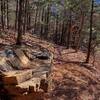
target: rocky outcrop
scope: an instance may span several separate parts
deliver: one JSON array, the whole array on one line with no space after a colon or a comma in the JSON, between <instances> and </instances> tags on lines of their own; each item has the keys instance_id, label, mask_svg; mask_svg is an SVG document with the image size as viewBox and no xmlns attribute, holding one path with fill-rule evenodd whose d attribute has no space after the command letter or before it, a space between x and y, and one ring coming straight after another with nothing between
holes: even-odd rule
<instances>
[{"instance_id":1,"label":"rocky outcrop","mask_svg":"<svg viewBox=\"0 0 100 100\"><path fill-rule=\"evenodd\" d=\"M36 51L32 49L27 49L24 47L20 48L12 48L2 51L0 55L1 55L0 59L0 71L2 75L2 82L4 86L4 90L5 88L8 92L8 94L14 96L12 97L13 99L17 100L21 100L26 97L27 98L30 98L28 99L26 100L32 100L34 99L29 99L32 98L34 95L35 97L36 98L44 98L38 95L45 93L43 92L47 92L50 88L51 90L51 84L52 80L51 77L52 61L53 57L51 53L47 52L44 52L40 50L38 51ZM16 98L18 98L18 99L14 99Z\"/></svg>"}]
</instances>

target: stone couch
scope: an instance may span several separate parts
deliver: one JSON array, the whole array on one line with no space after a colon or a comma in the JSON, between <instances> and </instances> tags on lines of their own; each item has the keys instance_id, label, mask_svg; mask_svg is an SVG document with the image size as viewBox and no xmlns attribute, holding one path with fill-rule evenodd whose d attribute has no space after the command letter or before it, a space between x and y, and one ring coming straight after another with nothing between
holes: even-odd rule
<instances>
[{"instance_id":1,"label":"stone couch","mask_svg":"<svg viewBox=\"0 0 100 100\"><path fill-rule=\"evenodd\" d=\"M0 81L3 85L3 87L2 89L6 90L8 94L11 98L13 100L42 100L44 92L48 92L51 88L52 90L52 79L51 75L52 69L52 64L53 56L49 51L45 50L39 50L41 49L35 50L28 48L26 50L25 46L24 48L8 48L2 51L0 51L0 76L3 78Z\"/></svg>"}]
</instances>

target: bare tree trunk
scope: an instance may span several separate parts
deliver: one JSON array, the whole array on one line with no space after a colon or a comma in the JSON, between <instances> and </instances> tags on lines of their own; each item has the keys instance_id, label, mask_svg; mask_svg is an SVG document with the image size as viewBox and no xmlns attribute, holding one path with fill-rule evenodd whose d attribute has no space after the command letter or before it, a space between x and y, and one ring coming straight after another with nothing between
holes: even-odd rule
<instances>
[{"instance_id":1,"label":"bare tree trunk","mask_svg":"<svg viewBox=\"0 0 100 100\"><path fill-rule=\"evenodd\" d=\"M31 13L29 9L29 14L28 21L29 23L28 24L29 28L28 29L32 28L31 27Z\"/></svg>"},{"instance_id":2,"label":"bare tree trunk","mask_svg":"<svg viewBox=\"0 0 100 100\"><path fill-rule=\"evenodd\" d=\"M65 27L65 19L62 24L62 28L61 41L61 45L64 45L65 43L65 35L64 31Z\"/></svg>"},{"instance_id":3,"label":"bare tree trunk","mask_svg":"<svg viewBox=\"0 0 100 100\"><path fill-rule=\"evenodd\" d=\"M81 24L78 32L79 36L78 43L76 48L76 52L77 52L80 46L81 34L83 28L84 22L84 14L81 10L81 21L80 22Z\"/></svg>"},{"instance_id":4,"label":"bare tree trunk","mask_svg":"<svg viewBox=\"0 0 100 100\"><path fill-rule=\"evenodd\" d=\"M50 10L50 5L48 5L47 14L47 16L46 21L47 19L46 24L46 39L48 39L49 26L49 22Z\"/></svg>"},{"instance_id":5,"label":"bare tree trunk","mask_svg":"<svg viewBox=\"0 0 100 100\"><path fill-rule=\"evenodd\" d=\"M67 49L69 49L70 41L71 28L72 17L71 12L71 8L69 11L69 17L68 26L68 30L67 41L67 45L66 43Z\"/></svg>"},{"instance_id":6,"label":"bare tree trunk","mask_svg":"<svg viewBox=\"0 0 100 100\"><path fill-rule=\"evenodd\" d=\"M4 21L4 27L5 29L6 22L5 21L6 17L5 13L6 15L6 1L4 0L3 3L3 9Z\"/></svg>"},{"instance_id":7,"label":"bare tree trunk","mask_svg":"<svg viewBox=\"0 0 100 100\"><path fill-rule=\"evenodd\" d=\"M34 35L36 33L37 29L37 19L39 7L37 6L35 18L34 30Z\"/></svg>"},{"instance_id":8,"label":"bare tree trunk","mask_svg":"<svg viewBox=\"0 0 100 100\"><path fill-rule=\"evenodd\" d=\"M19 11L18 16L18 34L16 44L17 45L21 46L22 42L21 43L22 39L22 31L23 33L22 24L22 16L23 18L22 14L22 10L23 0L19 0L19 9L18 13Z\"/></svg>"},{"instance_id":9,"label":"bare tree trunk","mask_svg":"<svg viewBox=\"0 0 100 100\"><path fill-rule=\"evenodd\" d=\"M48 39L48 35L49 29L48 31L49 25L49 21L50 9L50 5L48 3L47 13L46 11L45 18L45 25L44 38L47 39Z\"/></svg>"},{"instance_id":10,"label":"bare tree trunk","mask_svg":"<svg viewBox=\"0 0 100 100\"><path fill-rule=\"evenodd\" d=\"M4 29L4 4L3 6L4 0L1 0L1 21L3 31Z\"/></svg>"},{"instance_id":11,"label":"bare tree trunk","mask_svg":"<svg viewBox=\"0 0 100 100\"><path fill-rule=\"evenodd\" d=\"M25 0L25 6L24 11L25 9L24 16L24 23L23 30L23 34L25 34L26 30L26 24L27 18L26 20L27 16L27 2L29 1Z\"/></svg>"},{"instance_id":12,"label":"bare tree trunk","mask_svg":"<svg viewBox=\"0 0 100 100\"><path fill-rule=\"evenodd\" d=\"M18 26L18 11L19 7L18 3L19 5L19 0L16 0L16 13L15 26L15 30L17 30Z\"/></svg>"},{"instance_id":13,"label":"bare tree trunk","mask_svg":"<svg viewBox=\"0 0 100 100\"><path fill-rule=\"evenodd\" d=\"M31 20L30 7L29 1L27 1L27 22L26 20L27 24L27 30L31 29L30 28Z\"/></svg>"},{"instance_id":14,"label":"bare tree trunk","mask_svg":"<svg viewBox=\"0 0 100 100\"><path fill-rule=\"evenodd\" d=\"M24 26L25 22L24 24L25 14L25 0L23 0L22 7L22 25L23 35L25 33Z\"/></svg>"},{"instance_id":15,"label":"bare tree trunk","mask_svg":"<svg viewBox=\"0 0 100 100\"><path fill-rule=\"evenodd\" d=\"M57 37L58 35L58 22L59 24L58 19L58 14L56 17L56 27L54 39L54 41L57 45L58 41Z\"/></svg>"},{"instance_id":16,"label":"bare tree trunk","mask_svg":"<svg viewBox=\"0 0 100 100\"><path fill-rule=\"evenodd\" d=\"M94 4L94 0L92 0L91 12L90 21L90 35L89 39L88 50L87 54L86 63L90 62L89 61L91 50L91 46L92 38L92 34L93 30L92 32L93 20L93 14Z\"/></svg>"},{"instance_id":17,"label":"bare tree trunk","mask_svg":"<svg viewBox=\"0 0 100 100\"><path fill-rule=\"evenodd\" d=\"M39 16L38 21L39 19L38 24L39 22L38 27L38 32L40 36L41 23L42 11L40 6L39 11Z\"/></svg>"},{"instance_id":18,"label":"bare tree trunk","mask_svg":"<svg viewBox=\"0 0 100 100\"><path fill-rule=\"evenodd\" d=\"M44 18L44 9L43 7L42 12L41 23L40 36L42 40L43 34L44 23L43 25Z\"/></svg>"},{"instance_id":19,"label":"bare tree trunk","mask_svg":"<svg viewBox=\"0 0 100 100\"><path fill-rule=\"evenodd\" d=\"M8 0L7 1L7 29L9 29L9 7Z\"/></svg>"}]
</instances>

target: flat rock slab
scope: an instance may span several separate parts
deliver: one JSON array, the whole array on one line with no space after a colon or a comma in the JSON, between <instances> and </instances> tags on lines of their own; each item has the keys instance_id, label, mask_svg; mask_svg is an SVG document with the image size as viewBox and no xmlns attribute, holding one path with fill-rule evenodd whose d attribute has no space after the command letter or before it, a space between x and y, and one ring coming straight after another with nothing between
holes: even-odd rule
<instances>
[{"instance_id":1,"label":"flat rock slab","mask_svg":"<svg viewBox=\"0 0 100 100\"><path fill-rule=\"evenodd\" d=\"M32 50L26 48L26 50L24 47L20 48L10 48L10 46L7 50L7 48L3 51L0 53L0 60L1 58L0 63L0 70L2 71L6 71L19 70L32 68L35 69L38 67L47 67L51 68L52 60L53 58L52 53L47 52L49 51L41 52L43 51L39 52L41 51L35 51L35 56L33 53L34 50L30 49ZM48 54L47 58L49 59L44 59L44 55L46 58L47 53Z\"/></svg>"},{"instance_id":2,"label":"flat rock slab","mask_svg":"<svg viewBox=\"0 0 100 100\"><path fill-rule=\"evenodd\" d=\"M12 71L4 73L5 76L3 78L3 83L7 85L18 85L18 84L28 80L29 79L33 78L32 77L32 70L26 70L28 71L24 70L26 71Z\"/></svg>"},{"instance_id":3,"label":"flat rock slab","mask_svg":"<svg viewBox=\"0 0 100 100\"><path fill-rule=\"evenodd\" d=\"M12 99L15 100L44 100L44 92L35 92L31 93L27 95L17 96Z\"/></svg>"},{"instance_id":4,"label":"flat rock slab","mask_svg":"<svg viewBox=\"0 0 100 100\"><path fill-rule=\"evenodd\" d=\"M28 96L28 93L40 92L42 89L43 92L47 92L50 88L51 86L50 82L51 84L50 76L47 76L45 72L43 73L42 73L40 77L37 77L37 74L36 77L33 77L30 79L20 83L17 85L10 85L12 84L8 85L9 84L4 85L5 89L7 90L10 95L20 96L24 96L22 95L27 94Z\"/></svg>"},{"instance_id":5,"label":"flat rock slab","mask_svg":"<svg viewBox=\"0 0 100 100\"><path fill-rule=\"evenodd\" d=\"M29 80L19 84L19 85L16 86L19 87L23 89L27 88L27 89L31 86L32 87L33 86L36 92L36 85L40 86L40 84L41 78L33 78Z\"/></svg>"}]
</instances>

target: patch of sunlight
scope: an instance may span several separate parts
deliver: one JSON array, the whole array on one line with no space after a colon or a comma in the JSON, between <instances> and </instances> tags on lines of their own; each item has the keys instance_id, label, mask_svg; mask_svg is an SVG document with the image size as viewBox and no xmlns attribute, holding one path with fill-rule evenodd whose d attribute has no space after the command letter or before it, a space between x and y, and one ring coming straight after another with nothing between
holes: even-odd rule
<instances>
[{"instance_id":1,"label":"patch of sunlight","mask_svg":"<svg viewBox=\"0 0 100 100\"><path fill-rule=\"evenodd\" d=\"M25 56L22 56L21 59L22 63L26 65L28 65L29 61Z\"/></svg>"},{"instance_id":2,"label":"patch of sunlight","mask_svg":"<svg viewBox=\"0 0 100 100\"><path fill-rule=\"evenodd\" d=\"M1 58L0 56L0 65L2 65L6 62L5 57L3 57Z\"/></svg>"}]
</instances>

